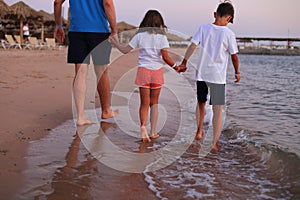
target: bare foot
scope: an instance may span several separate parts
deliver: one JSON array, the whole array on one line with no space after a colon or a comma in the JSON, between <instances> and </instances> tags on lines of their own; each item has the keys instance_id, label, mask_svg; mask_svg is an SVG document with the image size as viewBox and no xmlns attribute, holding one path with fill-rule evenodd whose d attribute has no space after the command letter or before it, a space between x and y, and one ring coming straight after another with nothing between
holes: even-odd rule
<instances>
[{"instance_id":1,"label":"bare foot","mask_svg":"<svg viewBox=\"0 0 300 200\"><path fill-rule=\"evenodd\" d=\"M85 118L81 119L78 119L76 125L77 123L77 126L89 125L93 124L93 122Z\"/></svg>"},{"instance_id":2,"label":"bare foot","mask_svg":"<svg viewBox=\"0 0 300 200\"><path fill-rule=\"evenodd\" d=\"M100 122L100 126L104 133L110 128L115 128L118 126L114 123L110 123L102 121Z\"/></svg>"},{"instance_id":3,"label":"bare foot","mask_svg":"<svg viewBox=\"0 0 300 200\"><path fill-rule=\"evenodd\" d=\"M219 150L219 147L218 142L215 144L214 145L212 148L212 150L217 151Z\"/></svg>"},{"instance_id":4,"label":"bare foot","mask_svg":"<svg viewBox=\"0 0 300 200\"><path fill-rule=\"evenodd\" d=\"M151 142L151 140L148 135L147 130L145 126L142 126L141 128L142 142Z\"/></svg>"},{"instance_id":5,"label":"bare foot","mask_svg":"<svg viewBox=\"0 0 300 200\"><path fill-rule=\"evenodd\" d=\"M152 134L150 137L151 139L155 139L159 137L160 137L160 135L156 133Z\"/></svg>"},{"instance_id":6,"label":"bare foot","mask_svg":"<svg viewBox=\"0 0 300 200\"><path fill-rule=\"evenodd\" d=\"M199 133L198 131L195 137L196 140L201 140L203 137L203 131L200 131Z\"/></svg>"},{"instance_id":7,"label":"bare foot","mask_svg":"<svg viewBox=\"0 0 300 200\"><path fill-rule=\"evenodd\" d=\"M118 116L119 114L119 110L110 110L106 112L102 112L102 114L101 118L104 119L114 118Z\"/></svg>"}]
</instances>

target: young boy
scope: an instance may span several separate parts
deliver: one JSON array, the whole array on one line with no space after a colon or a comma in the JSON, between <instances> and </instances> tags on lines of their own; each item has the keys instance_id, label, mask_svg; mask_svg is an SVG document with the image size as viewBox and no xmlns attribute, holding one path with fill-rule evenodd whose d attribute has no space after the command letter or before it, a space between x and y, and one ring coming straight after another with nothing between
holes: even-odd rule
<instances>
[{"instance_id":1,"label":"young boy","mask_svg":"<svg viewBox=\"0 0 300 200\"><path fill-rule=\"evenodd\" d=\"M177 69L178 72L184 72L186 69L186 65L188 60L193 53L198 44L200 45L199 56L199 61L197 67L196 77L197 83L197 97L199 109L198 127L195 139L200 140L203 136L203 124L205 112L205 107L208 93L208 89L210 89L210 104L212 105L213 113L213 131L214 135L213 146L213 150L218 150L218 140L221 133L222 125L222 107L225 103L225 94L226 74L229 56L230 56L235 70L235 82L239 82L240 80L239 62L237 53L238 51L235 35L230 29L226 27L229 22L233 23L234 11L232 4L226 2L220 4L214 14L215 20L213 24L205 24L200 26L200 27L191 40L191 44L186 51L184 58L181 64Z\"/></svg>"}]
</instances>

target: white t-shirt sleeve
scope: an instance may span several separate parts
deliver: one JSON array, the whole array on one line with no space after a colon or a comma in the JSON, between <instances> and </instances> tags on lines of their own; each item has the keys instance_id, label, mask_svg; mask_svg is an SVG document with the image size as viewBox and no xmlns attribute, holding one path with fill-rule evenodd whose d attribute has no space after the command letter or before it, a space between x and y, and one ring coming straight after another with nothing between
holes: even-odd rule
<instances>
[{"instance_id":1,"label":"white t-shirt sleeve","mask_svg":"<svg viewBox=\"0 0 300 200\"><path fill-rule=\"evenodd\" d=\"M170 48L169 43L166 36L164 35L160 35L162 36L160 40L158 41L160 41L160 45L159 45L158 49L161 49L159 50L166 48Z\"/></svg>"},{"instance_id":2,"label":"white t-shirt sleeve","mask_svg":"<svg viewBox=\"0 0 300 200\"><path fill-rule=\"evenodd\" d=\"M228 50L231 55L238 53L238 49L236 39L236 37L234 33L231 34L229 39L230 39L229 43Z\"/></svg>"},{"instance_id":3,"label":"white t-shirt sleeve","mask_svg":"<svg viewBox=\"0 0 300 200\"><path fill-rule=\"evenodd\" d=\"M134 37L130 40L131 41L127 44L134 49L137 48L139 48L139 39L138 35L140 34L138 34L134 35Z\"/></svg>"},{"instance_id":4,"label":"white t-shirt sleeve","mask_svg":"<svg viewBox=\"0 0 300 200\"><path fill-rule=\"evenodd\" d=\"M201 26L198 30L193 36L191 40L191 42L197 45L199 45L201 41Z\"/></svg>"}]
</instances>

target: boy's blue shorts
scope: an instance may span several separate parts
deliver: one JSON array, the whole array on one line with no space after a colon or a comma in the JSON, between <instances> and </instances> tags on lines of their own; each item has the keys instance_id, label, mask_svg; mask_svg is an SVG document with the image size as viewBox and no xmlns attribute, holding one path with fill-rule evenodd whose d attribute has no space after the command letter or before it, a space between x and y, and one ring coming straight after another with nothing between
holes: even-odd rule
<instances>
[{"instance_id":1,"label":"boy's blue shorts","mask_svg":"<svg viewBox=\"0 0 300 200\"><path fill-rule=\"evenodd\" d=\"M220 84L210 83L202 81L197 81L197 99L199 103L203 103L207 101L207 96L209 92L210 94L210 105L225 105L225 84Z\"/></svg>"}]
</instances>

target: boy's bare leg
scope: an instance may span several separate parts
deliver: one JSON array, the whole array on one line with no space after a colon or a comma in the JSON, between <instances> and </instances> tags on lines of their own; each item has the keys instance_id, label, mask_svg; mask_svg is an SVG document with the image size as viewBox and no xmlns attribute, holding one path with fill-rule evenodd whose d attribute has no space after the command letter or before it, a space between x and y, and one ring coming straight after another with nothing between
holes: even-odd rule
<instances>
[{"instance_id":1,"label":"boy's bare leg","mask_svg":"<svg viewBox=\"0 0 300 200\"><path fill-rule=\"evenodd\" d=\"M203 125L204 121L205 111L206 102L201 103L199 102L197 106L197 112L196 110L197 115L196 116L198 125L197 132L195 138L197 140L201 140L203 137Z\"/></svg>"},{"instance_id":2,"label":"boy's bare leg","mask_svg":"<svg viewBox=\"0 0 300 200\"><path fill-rule=\"evenodd\" d=\"M215 150L219 150L218 143L219 138L221 133L222 125L222 105L214 105L212 106L213 112L213 134L214 132L213 148L211 149Z\"/></svg>"},{"instance_id":3,"label":"boy's bare leg","mask_svg":"<svg viewBox=\"0 0 300 200\"><path fill-rule=\"evenodd\" d=\"M151 140L148 135L148 133L146 127L147 120L149 107L150 105L150 88L144 88L140 87L140 101L141 99L139 114L140 118L141 132L142 141L145 142L151 142Z\"/></svg>"},{"instance_id":4,"label":"boy's bare leg","mask_svg":"<svg viewBox=\"0 0 300 200\"><path fill-rule=\"evenodd\" d=\"M152 89L150 92L150 114L151 132L151 138L154 139L159 137L159 134L156 133L156 129L158 118L158 101L161 89L159 88L157 89Z\"/></svg>"},{"instance_id":5,"label":"boy's bare leg","mask_svg":"<svg viewBox=\"0 0 300 200\"><path fill-rule=\"evenodd\" d=\"M104 66L95 66L95 68L94 68L97 78L98 82L97 86L97 90L100 98L100 103L102 111L101 117L102 119L106 119L115 117L119 114L119 110L111 110L110 105L111 96L110 95L110 85L108 75L108 69L106 65L102 65Z\"/></svg>"},{"instance_id":6,"label":"boy's bare leg","mask_svg":"<svg viewBox=\"0 0 300 200\"><path fill-rule=\"evenodd\" d=\"M84 111L84 104L86 93L86 82L88 69L88 65L86 64L75 64L75 75L73 83L73 91L74 97L77 113L77 125L79 126L84 125L91 124L94 123L86 118Z\"/></svg>"}]
</instances>

